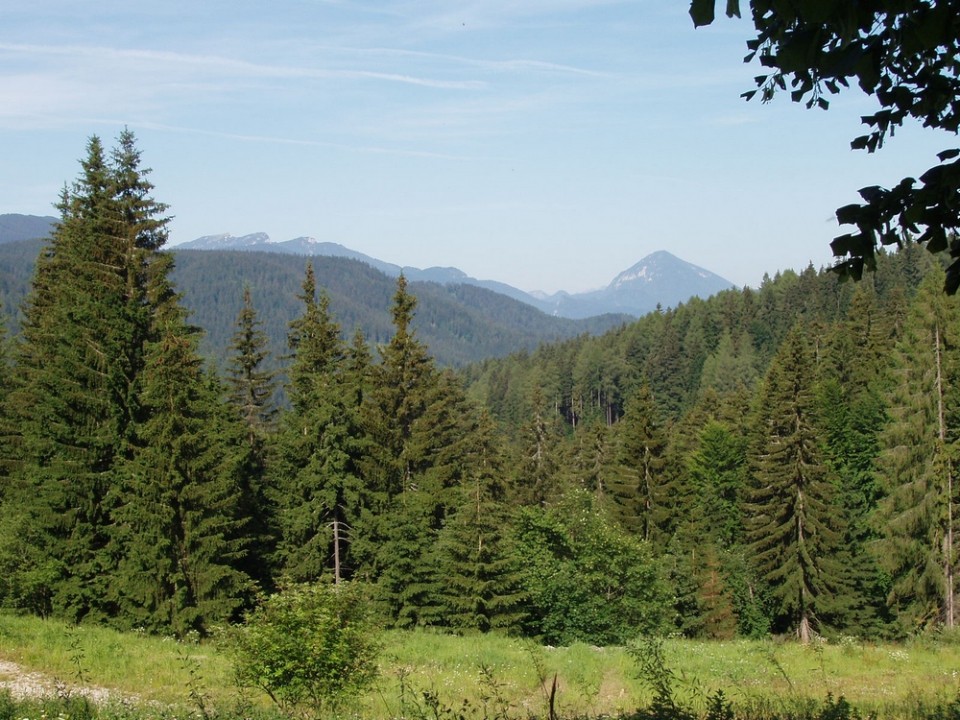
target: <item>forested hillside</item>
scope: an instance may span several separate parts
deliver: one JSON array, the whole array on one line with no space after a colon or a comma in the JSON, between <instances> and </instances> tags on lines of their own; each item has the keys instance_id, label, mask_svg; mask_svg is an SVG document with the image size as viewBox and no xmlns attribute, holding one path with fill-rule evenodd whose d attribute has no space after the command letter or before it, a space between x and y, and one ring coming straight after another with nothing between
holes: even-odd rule
<instances>
[{"instance_id":1,"label":"forested hillside","mask_svg":"<svg viewBox=\"0 0 960 720\"><path fill-rule=\"evenodd\" d=\"M547 504L574 491L586 493L630 536L642 538L658 559L675 599L672 617L677 629L692 635L727 636L736 633L795 632L807 639L815 632L894 635L954 624L956 491L952 485L956 450L960 320L957 299L943 295L943 270L924 249L910 245L898 254L881 256L878 271L859 284L839 282L833 273L811 269L766 279L759 289L733 290L646 318L599 338L579 338L501 360L489 360L466 369L468 395L489 410L513 443L520 483L550 487L538 500Z\"/></svg>"},{"instance_id":2,"label":"forested hillside","mask_svg":"<svg viewBox=\"0 0 960 720\"><path fill-rule=\"evenodd\" d=\"M955 625L957 404L960 368L960 315L956 299L943 295L943 269L917 246L880 258L878 271L856 286L811 268L766 280L758 290L728 291L590 338L585 336L455 371L440 369L417 329L437 322L401 276L388 295L366 275L352 276L371 305L381 302L390 324L374 339L343 324L313 265L302 269L286 334L282 409L255 282L240 296L221 373L201 360L200 335L174 286L163 205L155 200L132 136L124 132L112 153L92 138L77 182L61 201L62 222L36 264L17 341L3 344L8 356L1 385L0 604L36 614L164 633L201 632L239 617L258 594L291 582L364 582L385 623L397 627L428 626L456 631L503 631L554 643L621 643L646 632L717 638L789 633L807 641L815 635L899 636Z\"/></svg>"},{"instance_id":3,"label":"forested hillside","mask_svg":"<svg viewBox=\"0 0 960 720\"><path fill-rule=\"evenodd\" d=\"M305 257L262 252L174 250L175 264L170 276L191 314L190 320L205 331L200 343L201 354L223 366L245 287L250 288L267 335L271 359L285 355L287 325L299 312L296 297L307 261ZM471 285L444 285L427 282L410 282L420 301L420 311L414 323L424 343L442 366L459 366L484 358L502 356L523 349L533 350L540 344L587 333L596 334L625 323L629 317L610 315L581 320L553 317L506 296ZM331 308L347 332L359 327L375 347L392 334L388 306L396 281L362 262L340 257L318 257L312 260L319 287L329 296ZM11 315L9 329L14 334L20 329L16 311L25 300L35 260L43 245L41 240L0 244L0 300Z\"/></svg>"}]
</instances>

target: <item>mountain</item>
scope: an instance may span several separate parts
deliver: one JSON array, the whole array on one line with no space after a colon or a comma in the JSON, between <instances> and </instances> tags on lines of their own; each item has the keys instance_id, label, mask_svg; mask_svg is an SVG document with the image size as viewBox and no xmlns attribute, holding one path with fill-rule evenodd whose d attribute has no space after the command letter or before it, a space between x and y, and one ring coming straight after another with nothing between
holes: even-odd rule
<instances>
[{"instance_id":1,"label":"mountain","mask_svg":"<svg viewBox=\"0 0 960 720\"><path fill-rule=\"evenodd\" d=\"M242 302L243 287L249 286L276 364L286 353L287 324L300 313L302 304L297 298L304 275L306 259L300 254L227 250L199 251L176 247L172 249L176 262L172 277L191 313L191 321L205 330L201 351L222 367ZM538 345L587 334L598 334L626 323L629 317L610 315L581 321L549 316L531 306L473 285L410 281L409 289L419 300L413 327L442 366L456 366L526 350L534 350ZM396 280L366 263L345 257L313 256L317 285L329 296L331 312L348 337L359 327L371 346L386 342L393 333L390 311ZM10 331L17 332L16 310L25 298L42 241L32 240L0 244L0 297Z\"/></svg>"},{"instance_id":2,"label":"mountain","mask_svg":"<svg viewBox=\"0 0 960 720\"><path fill-rule=\"evenodd\" d=\"M558 293L552 296L536 298L538 307L546 312L567 318L580 319L603 313L620 313L640 317L654 310L659 306L663 308L674 307L695 296L704 299L721 291L734 287L732 283L709 271L680 259L666 251L659 251L649 255L630 268L618 274L607 287L600 290L578 294Z\"/></svg>"},{"instance_id":3,"label":"mountain","mask_svg":"<svg viewBox=\"0 0 960 720\"><path fill-rule=\"evenodd\" d=\"M549 296L535 293L528 293L501 282L473 278L457 268L435 267L423 269L386 263L336 243L322 242L310 237L301 237L282 242L273 242L265 232L236 237L228 234L206 236L179 245L174 249L255 251L301 255L350 258L365 263L391 277L396 277L402 272L408 280L438 283L442 285L471 285L489 290L530 305L550 315L571 319L583 319L608 314L621 314L640 317L660 307L673 307L695 296L704 298L734 286L730 282L711 272L680 259L665 251L655 252L620 274L603 290L573 294L561 292Z\"/></svg>"},{"instance_id":4,"label":"mountain","mask_svg":"<svg viewBox=\"0 0 960 720\"><path fill-rule=\"evenodd\" d=\"M55 217L14 214L0 214L0 244L44 238L48 236L57 220Z\"/></svg>"},{"instance_id":5,"label":"mountain","mask_svg":"<svg viewBox=\"0 0 960 720\"><path fill-rule=\"evenodd\" d=\"M228 234L208 235L171 247L172 250L227 250L265 252L317 257L343 257L363 262L391 277L397 277L403 269L399 266L381 261L336 243L320 241L308 236L303 236L286 241L274 242L266 233L259 232L238 237Z\"/></svg>"}]
</instances>

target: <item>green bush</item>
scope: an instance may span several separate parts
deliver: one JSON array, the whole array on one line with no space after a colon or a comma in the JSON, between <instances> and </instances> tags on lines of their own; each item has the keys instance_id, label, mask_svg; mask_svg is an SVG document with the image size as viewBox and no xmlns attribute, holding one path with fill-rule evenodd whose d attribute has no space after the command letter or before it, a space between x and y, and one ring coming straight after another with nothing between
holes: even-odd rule
<instances>
[{"instance_id":1,"label":"green bush","mask_svg":"<svg viewBox=\"0 0 960 720\"><path fill-rule=\"evenodd\" d=\"M376 676L380 643L370 618L370 606L361 586L354 584L315 584L292 586L265 599L255 611L248 616L246 623L230 632L228 646L240 686L262 688L287 717L317 718L337 711L367 688Z\"/></svg>"},{"instance_id":2,"label":"green bush","mask_svg":"<svg viewBox=\"0 0 960 720\"><path fill-rule=\"evenodd\" d=\"M519 515L516 532L516 552L521 559L523 589L528 599L525 632L550 644L567 645L578 642L600 645L620 645L641 634L656 634L667 627L671 598L648 544L629 535L609 520L587 492L570 492L554 506L524 508Z\"/></svg>"}]
</instances>

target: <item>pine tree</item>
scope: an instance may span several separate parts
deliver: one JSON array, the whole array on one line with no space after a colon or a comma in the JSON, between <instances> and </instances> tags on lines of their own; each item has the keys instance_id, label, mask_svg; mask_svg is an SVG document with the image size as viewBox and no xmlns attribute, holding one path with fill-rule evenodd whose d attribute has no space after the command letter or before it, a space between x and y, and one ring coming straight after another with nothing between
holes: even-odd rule
<instances>
[{"instance_id":1,"label":"pine tree","mask_svg":"<svg viewBox=\"0 0 960 720\"><path fill-rule=\"evenodd\" d=\"M723 423L712 419L699 432L699 448L687 459L686 473L697 497L697 508L695 513L698 531L695 542L699 543L708 540L724 548L729 548L741 542L743 534L742 504L745 480L746 450L742 441Z\"/></svg>"},{"instance_id":2,"label":"pine tree","mask_svg":"<svg viewBox=\"0 0 960 720\"><path fill-rule=\"evenodd\" d=\"M267 441L273 431L277 408L275 404L276 386L276 373L263 367L269 361L268 340L254 306L250 286L244 286L243 303L236 322L236 329L230 345L226 379L228 407L243 424L245 431L245 441L237 450L236 459L238 476L242 479L241 498L245 505L237 510L248 519L247 531L253 539L252 545L240 567L265 590L272 586L270 559L276 550L277 523L273 505L270 501L265 478L267 467Z\"/></svg>"},{"instance_id":3,"label":"pine tree","mask_svg":"<svg viewBox=\"0 0 960 720\"><path fill-rule=\"evenodd\" d=\"M562 494L560 449L562 438L559 420L547 405L541 388L538 384L533 391L531 401L531 419L521 428L518 450L520 455L515 464L516 470L514 484L519 502L526 505L545 505L558 499Z\"/></svg>"},{"instance_id":4,"label":"pine tree","mask_svg":"<svg viewBox=\"0 0 960 720\"><path fill-rule=\"evenodd\" d=\"M459 630L498 630L510 632L518 630L524 615L520 572L510 543L511 515L508 505L510 494L505 482L505 471L492 420L484 414L466 440L471 444L469 473L460 480L455 492L452 518L445 522L438 536L439 564L444 582L441 590L444 622Z\"/></svg>"},{"instance_id":5,"label":"pine tree","mask_svg":"<svg viewBox=\"0 0 960 720\"><path fill-rule=\"evenodd\" d=\"M273 401L275 393L274 372L264 369L264 363L269 357L267 337L261 326L253 302L250 287L246 286L243 293L243 305L236 322L236 330L229 348L231 353L227 370L227 377L230 390L230 400L248 427L249 444L258 455L262 454L264 437L269 430L276 411Z\"/></svg>"},{"instance_id":6,"label":"pine tree","mask_svg":"<svg viewBox=\"0 0 960 720\"><path fill-rule=\"evenodd\" d=\"M448 624L443 600L449 579L442 570L443 560L440 548L440 535L458 506L458 492L480 461L474 441L476 432L474 415L455 376L448 371L438 374L435 384L424 389L425 403L422 414L412 422L405 453L408 482L405 490L392 499L382 520L382 544L377 550L379 568L378 586L399 626Z\"/></svg>"},{"instance_id":7,"label":"pine tree","mask_svg":"<svg viewBox=\"0 0 960 720\"><path fill-rule=\"evenodd\" d=\"M645 541L656 540L668 519L669 498L665 494L666 487L664 467L665 437L658 418L658 412L648 384L642 383L628 402L622 419L616 428L617 445L615 474L610 483L610 489L614 500L613 513L624 527Z\"/></svg>"},{"instance_id":8,"label":"pine tree","mask_svg":"<svg viewBox=\"0 0 960 720\"><path fill-rule=\"evenodd\" d=\"M876 634L883 631L882 623L885 615L886 577L870 549L881 536L874 522L878 501L882 493L876 466L879 449L879 433L886 419L885 400L889 383L888 361L892 348L886 329L877 314L872 288L860 284L854 294L845 319L831 331L826 345L823 377L818 386L816 402L818 418L825 458L836 481L837 499L845 519L842 543L848 557L845 570L850 590L848 630L861 634Z\"/></svg>"},{"instance_id":9,"label":"pine tree","mask_svg":"<svg viewBox=\"0 0 960 720\"><path fill-rule=\"evenodd\" d=\"M156 307L153 336L146 344L140 391L140 421L136 424L129 453L116 488L114 550L121 560L111 589L121 625L154 631L171 630L180 635L190 631L204 632L214 624L234 620L253 592L253 582L241 567L253 541L246 528L250 519L238 511L249 507L233 458L245 446L239 418L223 411L221 386L207 377L196 349L198 331L190 327L169 286L161 281L151 294Z\"/></svg>"},{"instance_id":10,"label":"pine tree","mask_svg":"<svg viewBox=\"0 0 960 720\"><path fill-rule=\"evenodd\" d=\"M372 369L370 390L364 399L364 426L369 433L364 476L376 499L365 519L363 545L365 574L376 581L378 596L387 616L398 626L430 625L445 622L442 616L443 579L439 574L438 536L455 503L455 490L467 477L471 467L469 443L472 415L458 380L451 373L439 373L425 346L417 339L412 327L416 299L408 293L405 278L399 277L392 307L395 334L381 350L381 361Z\"/></svg>"},{"instance_id":11,"label":"pine tree","mask_svg":"<svg viewBox=\"0 0 960 720\"><path fill-rule=\"evenodd\" d=\"M368 501L358 468L365 441L360 424L357 368L348 373L348 354L338 325L330 315L328 297L321 292L318 299L312 265L308 265L300 297L304 304L304 313L290 324L289 344L293 354L287 391L292 407L282 418L274 456L272 485L276 494L281 532L278 549L281 571L293 580L309 582L329 573L335 581L352 576L356 569L348 541Z\"/></svg>"},{"instance_id":12,"label":"pine tree","mask_svg":"<svg viewBox=\"0 0 960 720\"><path fill-rule=\"evenodd\" d=\"M398 279L391 310L394 333L391 339L381 350L381 362L373 368L370 391L365 408L365 422L372 444L372 452L366 467L367 476L372 488L381 494L381 502L386 502L412 488L417 459L411 455L410 441L415 421L425 413L428 402L428 390L436 384L437 370L426 348L417 338L412 326L417 299L408 292L406 279L401 275Z\"/></svg>"},{"instance_id":13,"label":"pine tree","mask_svg":"<svg viewBox=\"0 0 960 720\"><path fill-rule=\"evenodd\" d=\"M956 340L960 319L954 299L942 296L942 273L931 273L920 286L894 354L894 384L889 403L890 420L881 436L881 453L878 464L888 494L880 511L886 531L880 558L893 579L889 601L908 629L941 624L952 628L958 620L955 606L957 545L955 525L957 521L956 454L958 422L955 411L957 382L960 378Z\"/></svg>"},{"instance_id":14,"label":"pine tree","mask_svg":"<svg viewBox=\"0 0 960 720\"><path fill-rule=\"evenodd\" d=\"M812 375L814 358L809 339L798 325L789 333L769 370L760 395L755 445L753 451L746 507L747 534L755 566L779 605L779 616L804 643L810 640L819 623L829 621L843 590L840 586L842 565L837 553L840 537L840 521L833 499L831 480L819 446L818 431L814 424L814 388Z\"/></svg>"},{"instance_id":15,"label":"pine tree","mask_svg":"<svg viewBox=\"0 0 960 720\"><path fill-rule=\"evenodd\" d=\"M45 598L38 609L72 619L101 619L111 615L109 584L116 563L110 548L110 489L116 482L116 465L125 455L139 412L138 384L153 310L145 290L155 274L167 272L157 252L166 239L165 205L155 201L132 134L125 130L109 158L98 138L91 138L78 180L63 192L59 206L61 217L49 244L41 253L25 308L21 341L18 347L16 388L11 392L9 410L18 431L16 439L17 468L12 489L20 516L30 527L31 560L19 569L32 586L31 596Z\"/></svg>"}]
</instances>

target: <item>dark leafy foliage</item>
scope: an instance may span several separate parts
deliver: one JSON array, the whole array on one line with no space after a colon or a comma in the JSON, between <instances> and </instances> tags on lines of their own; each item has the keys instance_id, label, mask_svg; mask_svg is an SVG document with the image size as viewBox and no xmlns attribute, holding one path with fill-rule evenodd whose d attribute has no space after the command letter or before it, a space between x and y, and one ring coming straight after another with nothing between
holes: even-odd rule
<instances>
[{"instance_id":1,"label":"dark leafy foliage","mask_svg":"<svg viewBox=\"0 0 960 720\"><path fill-rule=\"evenodd\" d=\"M756 77L757 89L743 93L748 99L758 94L767 102L779 92L789 92L792 101L805 103L807 107L829 108L828 97L854 85L877 101L879 110L861 118L869 132L852 140L851 148L875 152L907 121L917 121L924 127L956 134L960 126L960 3L955 0L886 0L840 3L806 0L787 3L776 0L751 0L748 7L758 35L748 42L747 62L756 59L765 71ZM960 285L960 241L954 233L960 226L960 149L950 148L938 154L939 164L892 187L871 186L859 190L864 204L853 204L837 209L839 223L857 228L832 242L833 253L842 259L836 267L842 277L860 278L864 268L876 269L876 247L902 244L915 239L932 252L949 252L954 261L947 270L945 288L952 295ZM714 21L716 0L692 0L690 13L695 25L707 25ZM740 0L726 0L727 16L740 16Z\"/></svg>"}]
</instances>

